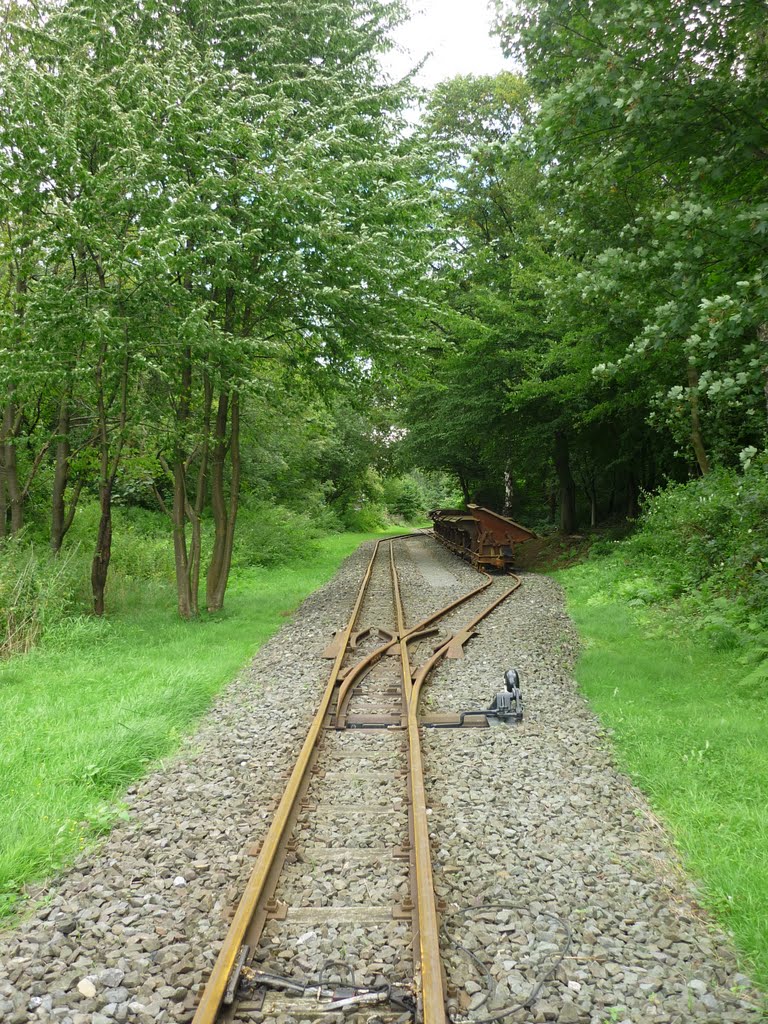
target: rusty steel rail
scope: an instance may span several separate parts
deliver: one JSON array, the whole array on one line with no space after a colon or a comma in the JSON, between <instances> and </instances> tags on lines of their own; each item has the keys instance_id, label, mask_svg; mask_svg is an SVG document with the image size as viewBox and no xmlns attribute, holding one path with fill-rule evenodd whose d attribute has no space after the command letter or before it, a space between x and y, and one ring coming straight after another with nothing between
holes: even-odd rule
<instances>
[{"instance_id":1,"label":"rusty steel rail","mask_svg":"<svg viewBox=\"0 0 768 1024\"><path fill-rule=\"evenodd\" d=\"M363 675L375 665L381 658L390 653L395 653L395 648L401 647L404 640L406 644L421 639L432 624L484 591L492 584L493 578L486 572L477 570L487 578L481 585L422 620L414 627L399 629L399 634L366 656L345 674L339 690L336 706L336 727L341 730L346 724L346 712L353 688ZM406 536L430 536L426 533Z\"/></svg>"},{"instance_id":2,"label":"rusty steel rail","mask_svg":"<svg viewBox=\"0 0 768 1024\"><path fill-rule=\"evenodd\" d=\"M411 672L407 643L407 634L392 546L390 544L390 562L399 632L404 702L407 710L408 774L410 793L410 813L414 899L414 940L418 941L420 976L420 1016L425 1024L446 1024L445 991L440 944L440 929L433 880L431 847L428 824L418 708L421 689L429 675L457 642L462 646L473 636L476 626L521 586L521 580L516 576L514 585L484 609L457 633L440 646L413 678ZM490 578L478 592L492 583Z\"/></svg>"},{"instance_id":3,"label":"rusty steel rail","mask_svg":"<svg viewBox=\"0 0 768 1024\"><path fill-rule=\"evenodd\" d=\"M410 793L409 814L410 824L414 934L414 953L420 973L420 987L417 993L421 1020L426 1024L446 1024L445 997L440 949L438 917L432 875L430 839L426 823L426 800L418 723L415 712L411 714L414 693L404 615L393 549L390 544L390 564L399 636L404 708L407 715L408 749L408 778ZM419 953L416 959L417 942Z\"/></svg>"},{"instance_id":4,"label":"rusty steel rail","mask_svg":"<svg viewBox=\"0 0 768 1024\"><path fill-rule=\"evenodd\" d=\"M308 790L311 771L315 764L322 730L330 726L334 709L337 728L344 727L345 710L354 684L386 653L399 653L401 662L403 723L407 729L408 774L415 967L420 978L417 1018L427 1024L446 1024L444 983L440 955L438 918L434 892L418 714L419 697L424 682L436 665L471 638L475 626L520 586L520 580L438 648L413 678L407 645L429 634L431 624L491 586L493 579L489 575L481 585L410 628L406 627L392 543L389 539L389 558L397 626L392 638L344 673L341 665L350 650L350 644L381 545L387 541L377 541L362 581L349 620L339 637L334 662L319 705L286 786L195 1013L192 1024L213 1024L220 1019L229 1019L234 1007L230 1005L222 1015L223 1004L232 1004L239 974L249 948L252 952L269 913L273 896L286 854L286 844L299 813L301 801Z\"/></svg>"},{"instance_id":5,"label":"rusty steel rail","mask_svg":"<svg viewBox=\"0 0 768 1024\"><path fill-rule=\"evenodd\" d=\"M319 706L275 814L255 865L231 923L193 1019L193 1024L214 1024L222 1003L249 926L265 890L284 835L290 824L292 815L310 765L311 758L334 694L343 660L365 596L379 548L383 541L377 541L359 589L351 615L342 635L342 640Z\"/></svg>"}]
</instances>

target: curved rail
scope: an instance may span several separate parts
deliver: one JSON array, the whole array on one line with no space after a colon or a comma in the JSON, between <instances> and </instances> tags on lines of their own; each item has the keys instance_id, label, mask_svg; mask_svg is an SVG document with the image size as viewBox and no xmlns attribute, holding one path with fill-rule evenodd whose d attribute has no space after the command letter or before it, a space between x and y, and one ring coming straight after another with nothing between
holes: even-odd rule
<instances>
[{"instance_id":1,"label":"curved rail","mask_svg":"<svg viewBox=\"0 0 768 1024\"><path fill-rule=\"evenodd\" d=\"M430 615L413 627L399 631L399 635L367 655L346 673L341 684L336 705L336 727L341 730L346 724L346 713L353 688L362 676L390 651L404 641L407 643L421 638L420 634L434 623L482 592L492 584L494 578L482 570L477 570L487 577L483 584ZM406 536L426 536L426 533Z\"/></svg>"},{"instance_id":2,"label":"curved rail","mask_svg":"<svg viewBox=\"0 0 768 1024\"><path fill-rule=\"evenodd\" d=\"M455 644L468 641L475 626L521 585L520 580L441 646L412 678L407 644L419 638L431 624L489 587L494 580L486 572L483 584L410 628L406 627L391 539L390 564L398 634L346 672L336 698L336 719L343 718L351 691L358 678L386 653L399 646L403 687L403 709L407 722L415 935L419 951L421 1019L427 1024L445 1024L446 1020L437 913L434 893L418 715L420 691L429 674ZM269 909L268 898L273 896L284 858L286 838L298 815L300 802L308 787L311 768L317 757L318 738L327 723L350 643L381 545L387 541L381 539L375 545L348 621L341 635L339 646L324 692L259 854L193 1018L192 1024L215 1024L224 1003L230 1001L249 941L256 943Z\"/></svg>"},{"instance_id":3,"label":"curved rail","mask_svg":"<svg viewBox=\"0 0 768 1024\"><path fill-rule=\"evenodd\" d=\"M380 545L385 541L379 540L376 544L361 584L322 698L275 814L255 865L231 923L193 1019L193 1024L214 1024L225 995L229 981L250 924L268 883L283 835L288 827L309 768L313 752L331 703L343 661L366 593Z\"/></svg>"},{"instance_id":4,"label":"curved rail","mask_svg":"<svg viewBox=\"0 0 768 1024\"><path fill-rule=\"evenodd\" d=\"M473 635L474 627L520 587L522 581L515 576L515 584L472 619L461 631L448 639L428 660L412 680L406 640L401 640L400 648L404 693L406 698L411 822L416 896L415 918L417 925L421 975L421 1007L424 1024L445 1024L446 1019L444 984L440 949L438 913L435 898L418 712L420 693L426 679L458 639L468 640ZM404 627L394 560L390 548L391 566L394 588L398 605L398 627L402 634Z\"/></svg>"}]
</instances>

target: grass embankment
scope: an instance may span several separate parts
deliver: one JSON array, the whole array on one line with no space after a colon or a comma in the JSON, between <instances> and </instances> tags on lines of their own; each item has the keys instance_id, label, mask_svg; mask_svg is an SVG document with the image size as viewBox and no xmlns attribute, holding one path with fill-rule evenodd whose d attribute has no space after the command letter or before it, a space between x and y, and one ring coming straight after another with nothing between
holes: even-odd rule
<instances>
[{"instance_id":1,"label":"grass embankment","mask_svg":"<svg viewBox=\"0 0 768 1024\"><path fill-rule=\"evenodd\" d=\"M342 560L363 541L382 534L343 533L315 540L306 559L270 568L242 568L233 573L224 613L187 624L177 619L171 587L157 583L123 585L109 594L113 612L103 621L90 616L72 617L49 631L31 652L0 663L0 916L13 910L23 885L44 878L63 865L98 834L107 830L120 813L118 798L126 786L146 772L149 763L172 752L219 691L308 594L331 577Z\"/></svg>"},{"instance_id":2,"label":"grass embankment","mask_svg":"<svg viewBox=\"0 0 768 1024\"><path fill-rule=\"evenodd\" d=\"M726 644L722 625L713 636L710 623L683 615L673 604L663 608L644 605L637 595L637 577L619 553L612 557L598 558L555 575L566 589L570 610L585 645L575 672L579 683L605 725L610 728L622 764L649 797L652 804L671 829L687 867L700 883L702 902L714 910L753 966L753 976L760 985L768 987L768 679L764 669L765 639L740 643L735 628Z\"/></svg>"}]
</instances>

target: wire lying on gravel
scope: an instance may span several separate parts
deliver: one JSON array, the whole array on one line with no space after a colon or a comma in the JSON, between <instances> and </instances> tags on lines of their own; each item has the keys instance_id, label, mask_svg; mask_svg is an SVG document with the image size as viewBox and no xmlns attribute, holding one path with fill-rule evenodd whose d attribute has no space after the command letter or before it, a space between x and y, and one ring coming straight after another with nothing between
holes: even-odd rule
<instances>
[{"instance_id":1,"label":"wire lying on gravel","mask_svg":"<svg viewBox=\"0 0 768 1024\"><path fill-rule=\"evenodd\" d=\"M572 944L572 932L567 921L555 914L542 910L538 914L555 922L565 933L565 938L558 952L546 970L536 981L526 999L493 1015L482 1018L473 1018L473 1024L494 1024L511 1016L518 1012L531 1009L547 981L554 976L568 954ZM495 984L489 970L475 954L464 946L454 937L443 931L452 946L474 963L485 977L488 988L481 1006L493 995ZM474 913L505 910L526 910L525 904L505 903L482 904L475 907L459 909L448 914L449 917L462 917ZM452 1016L450 1020L458 1020L457 1016Z\"/></svg>"},{"instance_id":2,"label":"wire lying on gravel","mask_svg":"<svg viewBox=\"0 0 768 1024\"><path fill-rule=\"evenodd\" d=\"M333 1000L319 1008L324 1013L349 1011L359 1006L388 1003L395 1007L406 1010L403 1020L412 1019L415 1007L412 997L401 989L397 989L390 983L380 986L358 986L352 980L355 968L343 961L330 960L323 965L317 979L292 977L269 972L249 970L240 983L246 991L263 987L292 992L303 998L326 999ZM333 987L325 982L324 976L335 968L341 980L339 986ZM349 980L343 981L345 973Z\"/></svg>"}]
</instances>

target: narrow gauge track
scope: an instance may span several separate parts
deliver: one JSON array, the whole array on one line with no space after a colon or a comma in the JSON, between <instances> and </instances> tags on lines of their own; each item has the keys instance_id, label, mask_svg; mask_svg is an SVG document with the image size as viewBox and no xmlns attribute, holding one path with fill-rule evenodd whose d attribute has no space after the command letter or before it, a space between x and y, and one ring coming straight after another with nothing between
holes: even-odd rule
<instances>
[{"instance_id":1,"label":"narrow gauge track","mask_svg":"<svg viewBox=\"0 0 768 1024\"><path fill-rule=\"evenodd\" d=\"M393 541L378 541L368 565L347 624L325 654L334 661L322 698L275 814L196 1011L193 1024L239 1024L337 1011L349 1014L375 1011L376 1019L446 1024L445 987L439 940L439 910L434 892L420 730L423 725L459 726L458 715L420 716L419 701L426 680L444 657L458 657L477 625L520 586L519 579L440 645L415 672L408 648L437 632L437 623L480 595L494 582L488 574L478 587L409 628L405 621ZM361 965L340 948L339 961L316 964L309 980L288 972L283 966L312 932L310 925L323 922L354 926L372 961L369 973L361 978ZM378 628L380 643L372 642L371 627L356 631L364 612L370 614L389 589L391 628ZM336 863L331 895L318 889L309 863L314 855ZM365 886L366 904L339 905L338 898L351 883ZM376 949L382 944L390 952L386 965ZM339 830L343 830L343 846L337 846ZM488 723L478 718L464 725ZM407 950L414 966L408 971ZM392 834L402 841L393 846Z\"/></svg>"}]
</instances>

